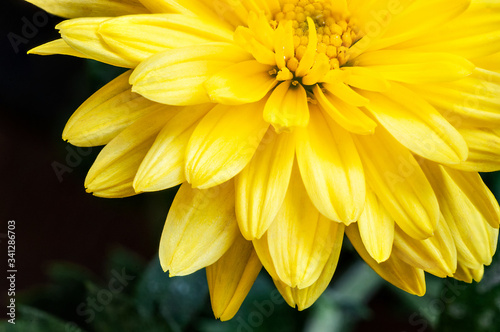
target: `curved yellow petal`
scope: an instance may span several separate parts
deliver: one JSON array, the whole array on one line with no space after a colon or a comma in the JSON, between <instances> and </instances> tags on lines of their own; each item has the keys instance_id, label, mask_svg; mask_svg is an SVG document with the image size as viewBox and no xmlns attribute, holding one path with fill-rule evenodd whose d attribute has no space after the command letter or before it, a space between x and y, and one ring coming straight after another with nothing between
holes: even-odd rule
<instances>
[{"instance_id":1,"label":"curved yellow petal","mask_svg":"<svg viewBox=\"0 0 500 332\"><path fill-rule=\"evenodd\" d=\"M88 17L97 17L118 16L135 14L146 13L149 11L137 0L64 0L25 0L43 9L51 14L67 18Z\"/></svg>"},{"instance_id":2,"label":"curved yellow petal","mask_svg":"<svg viewBox=\"0 0 500 332\"><path fill-rule=\"evenodd\" d=\"M262 99L277 83L276 77L271 76L273 68L272 66L260 63L255 60L251 60L235 64L219 71L206 81L204 85L208 94L213 102L230 105L235 105L256 102Z\"/></svg>"},{"instance_id":3,"label":"curved yellow petal","mask_svg":"<svg viewBox=\"0 0 500 332\"><path fill-rule=\"evenodd\" d=\"M134 189L138 192L157 191L172 187L185 182L184 168L185 162L185 152L190 138L193 132L200 120L215 105L211 104L202 104L202 105L183 107L179 111L163 128L142 162L138 170L133 183Z\"/></svg>"},{"instance_id":4,"label":"curved yellow petal","mask_svg":"<svg viewBox=\"0 0 500 332\"><path fill-rule=\"evenodd\" d=\"M85 181L85 185L87 192L92 192L94 195L102 197L124 197L137 194L133 188L132 183L140 164L154 141L157 134L172 116L176 113L177 109L160 105L155 105L155 111L140 118L117 136L102 149L88 173Z\"/></svg>"},{"instance_id":5,"label":"curved yellow petal","mask_svg":"<svg viewBox=\"0 0 500 332\"><path fill-rule=\"evenodd\" d=\"M47 55L54 55L56 54L73 56L83 58L89 58L89 56L77 51L72 48L61 38L41 45L32 49L27 52L28 54Z\"/></svg>"},{"instance_id":6,"label":"curved yellow petal","mask_svg":"<svg viewBox=\"0 0 500 332\"><path fill-rule=\"evenodd\" d=\"M295 154L295 141L290 134L284 133L277 135L274 130L269 129L249 164L235 177L236 195L236 212L239 228L245 238L251 240L260 238L266 231L276 216L285 197L289 182Z\"/></svg>"},{"instance_id":7,"label":"curved yellow petal","mask_svg":"<svg viewBox=\"0 0 500 332\"><path fill-rule=\"evenodd\" d=\"M367 52L353 60L353 66L367 67L372 70L377 72L382 78L406 83L418 84L427 83L452 81L466 77L471 74L475 67L471 62L462 57L453 54L433 52L435 53L414 52L403 50L383 50L379 51Z\"/></svg>"},{"instance_id":8,"label":"curved yellow petal","mask_svg":"<svg viewBox=\"0 0 500 332\"><path fill-rule=\"evenodd\" d=\"M286 81L279 84L272 92L265 105L263 113L264 120L273 125L273 126L278 133L290 131L296 127L306 127L309 121L309 109L306 90L304 88L300 83L295 85L290 81Z\"/></svg>"},{"instance_id":9,"label":"curved yellow petal","mask_svg":"<svg viewBox=\"0 0 500 332\"><path fill-rule=\"evenodd\" d=\"M366 250L360 236L357 223L355 223L344 229L351 243L362 258L372 269L384 279L399 288L409 293L421 296L425 294L426 290L425 277L423 270L410 265L406 263L394 255L391 255L389 259L379 264L374 260Z\"/></svg>"},{"instance_id":10,"label":"curved yellow petal","mask_svg":"<svg viewBox=\"0 0 500 332\"><path fill-rule=\"evenodd\" d=\"M187 181L197 188L202 189L217 185L232 178L242 170L251 160L269 126L260 115L264 102L236 106L216 105L200 122L191 136L187 149L185 171Z\"/></svg>"},{"instance_id":11,"label":"curved yellow petal","mask_svg":"<svg viewBox=\"0 0 500 332\"><path fill-rule=\"evenodd\" d=\"M345 223L347 225L357 220L362 212L365 201L365 181L362 164L350 134L327 117L316 107L311 106L310 123L306 128L297 128L296 133L297 159L301 176L308 194L313 204L323 215L332 220Z\"/></svg>"},{"instance_id":12,"label":"curved yellow petal","mask_svg":"<svg viewBox=\"0 0 500 332\"><path fill-rule=\"evenodd\" d=\"M274 221L268 229L266 234L271 258L279 280L291 287L303 288L311 286L320 276L334 248L338 243L339 233L343 233L344 225L329 220L320 214L309 200L296 165L294 165L288 190L280 210Z\"/></svg>"},{"instance_id":13,"label":"curved yellow petal","mask_svg":"<svg viewBox=\"0 0 500 332\"><path fill-rule=\"evenodd\" d=\"M170 276L178 276L187 275L212 264L219 260L233 244L238 235L238 229L234 212L234 183L230 181L219 186L205 190L195 189L186 183L181 186L173 202L165 223L161 238L159 251L160 263L164 271L169 271Z\"/></svg>"},{"instance_id":14,"label":"curved yellow petal","mask_svg":"<svg viewBox=\"0 0 500 332\"><path fill-rule=\"evenodd\" d=\"M486 128L460 128L458 130L468 145L469 151L468 157L465 161L455 165L450 165L454 168L470 172L490 172L500 170L500 131Z\"/></svg>"},{"instance_id":15,"label":"curved yellow petal","mask_svg":"<svg viewBox=\"0 0 500 332\"><path fill-rule=\"evenodd\" d=\"M281 281L275 279L273 280L277 288L290 306L294 307L297 306L298 310L301 311L309 308L318 299L328 286L333 276L336 269L342 245L344 231L343 230L336 233L335 245L319 278L310 286L301 289L299 288L292 288Z\"/></svg>"},{"instance_id":16,"label":"curved yellow petal","mask_svg":"<svg viewBox=\"0 0 500 332\"><path fill-rule=\"evenodd\" d=\"M378 128L375 135L365 136L357 136L355 142L364 167L367 182L397 224L408 234L417 239L425 239L433 235L434 228L439 218L439 206L433 190L417 162L410 152L402 146L382 128Z\"/></svg>"},{"instance_id":17,"label":"curved yellow petal","mask_svg":"<svg viewBox=\"0 0 500 332\"><path fill-rule=\"evenodd\" d=\"M250 56L247 52L237 46L227 43L212 43L191 47L186 47L165 51L151 57L137 66L130 78L130 82L133 86L133 90L149 99L162 103L174 105L192 105L210 102L210 97L205 89L203 84L214 74L238 61L243 61Z\"/></svg>"},{"instance_id":18,"label":"curved yellow petal","mask_svg":"<svg viewBox=\"0 0 500 332\"><path fill-rule=\"evenodd\" d=\"M202 20L177 14L148 14L146 15L129 15L110 19L99 25L98 32L99 35L109 47L117 53L133 62L139 63L154 55L167 49L198 45L211 42L227 42L232 41L232 32L228 30L209 24Z\"/></svg>"},{"instance_id":19,"label":"curved yellow petal","mask_svg":"<svg viewBox=\"0 0 500 332\"><path fill-rule=\"evenodd\" d=\"M372 258L378 263L385 261L391 256L394 237L394 221L380 202L379 200L370 188L367 188L366 201L364 209L357 222L360 235L365 248Z\"/></svg>"},{"instance_id":20,"label":"curved yellow petal","mask_svg":"<svg viewBox=\"0 0 500 332\"><path fill-rule=\"evenodd\" d=\"M137 61L133 61L112 50L102 39L99 35L98 31L100 24L110 19L110 17L85 17L83 18L77 18L64 21L56 26L65 42L72 48L77 51L84 54L88 57L95 60L115 66L128 68L132 68L137 65Z\"/></svg>"},{"instance_id":21,"label":"curved yellow petal","mask_svg":"<svg viewBox=\"0 0 500 332\"><path fill-rule=\"evenodd\" d=\"M242 236L238 235L233 244L219 260L211 265L206 267L206 272L209 289L212 308L216 318L220 318L221 321L226 321L230 319L235 315L252 286L260 271L262 266L251 242L246 241Z\"/></svg>"},{"instance_id":22,"label":"curved yellow petal","mask_svg":"<svg viewBox=\"0 0 500 332\"><path fill-rule=\"evenodd\" d=\"M87 99L75 112L67 122L62 135L63 139L69 141L71 144L79 146L95 146L107 144L124 129L133 123L139 118L155 111L161 106L150 101L131 91L131 87L128 81L131 71L128 71L110 82Z\"/></svg>"},{"instance_id":23,"label":"curved yellow petal","mask_svg":"<svg viewBox=\"0 0 500 332\"><path fill-rule=\"evenodd\" d=\"M469 191L464 191L449 173L447 168L430 162L421 161L421 166L434 189L445 221L448 225L457 248L459 258L462 263L470 267L476 266L479 264L490 264L493 252L490 252L488 222L483 214L487 211L495 208L491 197L487 194L486 189L479 178L464 189ZM489 209L481 210L485 206L477 207L474 203L481 202L485 199L489 200L491 205ZM497 214L492 216L498 218ZM478 194L482 191L483 195ZM455 171L455 174L460 173Z\"/></svg>"},{"instance_id":24,"label":"curved yellow petal","mask_svg":"<svg viewBox=\"0 0 500 332\"><path fill-rule=\"evenodd\" d=\"M370 104L365 106L381 124L403 145L415 153L428 159L445 164L457 164L467 158L468 150L467 144L458 131L429 104L409 89L394 83L390 91L384 92L385 95L369 92L362 93L370 99Z\"/></svg>"},{"instance_id":25,"label":"curved yellow petal","mask_svg":"<svg viewBox=\"0 0 500 332\"><path fill-rule=\"evenodd\" d=\"M446 222L442 217L435 230L434 236L424 240L417 240L409 236L396 225L395 232L393 254L397 256L402 260L413 266L440 277L452 276L455 272L457 267L457 252L453 236Z\"/></svg>"}]
</instances>

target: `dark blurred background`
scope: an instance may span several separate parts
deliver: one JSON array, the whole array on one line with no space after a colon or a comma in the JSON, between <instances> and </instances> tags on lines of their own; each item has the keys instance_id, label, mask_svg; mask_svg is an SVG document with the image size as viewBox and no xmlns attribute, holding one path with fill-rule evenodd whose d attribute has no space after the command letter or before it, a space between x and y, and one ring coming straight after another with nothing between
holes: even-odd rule
<instances>
[{"instance_id":1,"label":"dark blurred background","mask_svg":"<svg viewBox=\"0 0 500 332\"><path fill-rule=\"evenodd\" d=\"M332 284L323 297L309 310L299 312L280 302L269 316L265 312L255 317L255 303L265 303L274 289L268 275L261 273L242 309L231 323L217 323L211 315L203 271L189 277L169 279L160 269L157 259L157 249L163 224L175 190L121 199L101 199L86 193L83 184L86 174L101 148L78 149L63 141L61 136L65 123L75 109L96 90L119 74L121 70L94 62L65 56L38 56L25 54L29 49L57 38L58 34L54 27L61 19L50 15L21 0L3 0L0 6L1 44L0 61L0 240L2 274L6 269L6 244L7 220L16 220L16 299L21 321L17 326L0 325L16 331L169 331L402 331L498 331L500 312L500 264L489 267L482 287L428 277L428 294L423 298L410 296L385 283L367 267L347 243ZM117 296L88 323L86 315L78 312L78 307L89 298L101 295L116 272L125 268L134 276L133 285ZM5 308L8 284L2 276L1 307ZM498 175L488 175L486 181L498 193ZM454 300L443 299L443 290L454 292Z\"/></svg>"}]
</instances>

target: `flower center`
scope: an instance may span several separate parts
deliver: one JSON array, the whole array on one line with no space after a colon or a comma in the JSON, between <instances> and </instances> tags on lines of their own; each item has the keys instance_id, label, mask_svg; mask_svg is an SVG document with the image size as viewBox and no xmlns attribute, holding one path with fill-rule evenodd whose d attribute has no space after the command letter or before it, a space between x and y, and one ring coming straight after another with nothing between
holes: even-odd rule
<instances>
[{"instance_id":1,"label":"flower center","mask_svg":"<svg viewBox=\"0 0 500 332\"><path fill-rule=\"evenodd\" d=\"M348 61L347 50L360 38L359 31L354 23L347 14L339 12L337 8L332 8L332 2L323 0L285 0L282 6L282 10L275 14L274 21L279 25L284 25L291 24L293 39L294 56L288 59L286 65L291 72L295 72L298 68L301 61L307 53L309 47L314 46L316 55L321 57L326 56L329 64L329 69L337 69L342 66ZM315 44L310 46L311 41Z\"/></svg>"}]
</instances>

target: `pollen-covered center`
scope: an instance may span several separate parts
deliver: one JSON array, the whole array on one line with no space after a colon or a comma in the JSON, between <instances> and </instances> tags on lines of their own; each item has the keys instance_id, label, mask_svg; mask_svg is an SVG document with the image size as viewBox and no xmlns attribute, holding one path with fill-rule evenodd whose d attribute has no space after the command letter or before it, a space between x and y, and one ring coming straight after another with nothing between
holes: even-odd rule
<instances>
[{"instance_id":1,"label":"pollen-covered center","mask_svg":"<svg viewBox=\"0 0 500 332\"><path fill-rule=\"evenodd\" d=\"M348 59L346 52L359 38L359 31L353 22L346 13L340 13L333 8L331 2L322 0L285 0L281 11L275 14L274 20L279 24L285 24L290 21L293 29L293 37L294 57L287 60L287 66L291 71L295 71L306 53L311 38L316 39L316 47L315 52L326 55L329 61L330 69L336 69L345 64ZM310 25L307 18L310 18L314 24L314 31L310 31Z\"/></svg>"}]
</instances>

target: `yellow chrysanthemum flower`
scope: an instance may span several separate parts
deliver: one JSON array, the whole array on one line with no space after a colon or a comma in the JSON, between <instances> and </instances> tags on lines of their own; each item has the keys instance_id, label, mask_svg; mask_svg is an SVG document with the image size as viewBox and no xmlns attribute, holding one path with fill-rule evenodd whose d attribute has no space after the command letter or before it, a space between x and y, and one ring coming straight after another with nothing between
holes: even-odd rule
<instances>
[{"instance_id":1,"label":"yellow chrysanthemum flower","mask_svg":"<svg viewBox=\"0 0 500 332\"><path fill-rule=\"evenodd\" d=\"M382 277L407 292L420 295L425 293L424 271L443 278L449 276L468 282L481 279L484 266L489 264L497 246L500 207L476 172L500 170L500 0L58 0L28 0L54 14L70 18L57 26L63 38L33 49L34 54L63 54L92 59L130 69L90 97L69 120L62 137L77 146L105 145L84 182L88 191L102 197L122 197L181 185L166 220L159 251L161 266L174 277L206 269L214 315L225 321L235 314L263 265L288 303L301 309L309 307L328 286L336 267L345 233L362 258Z\"/></svg>"}]
</instances>

